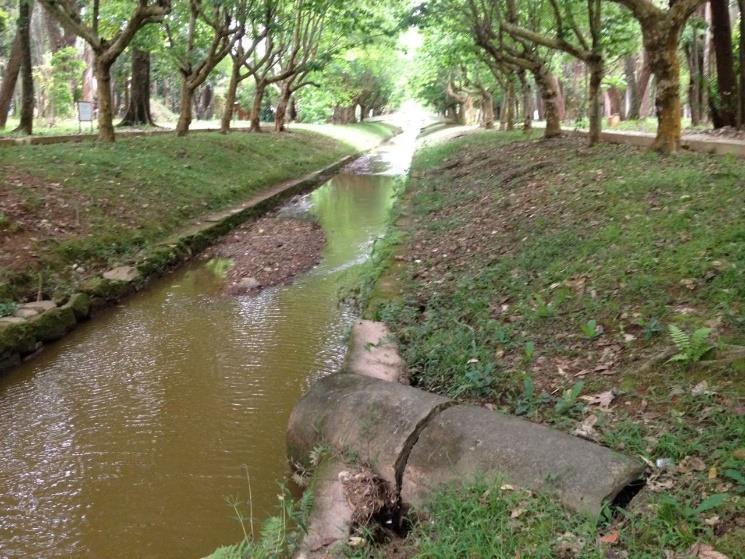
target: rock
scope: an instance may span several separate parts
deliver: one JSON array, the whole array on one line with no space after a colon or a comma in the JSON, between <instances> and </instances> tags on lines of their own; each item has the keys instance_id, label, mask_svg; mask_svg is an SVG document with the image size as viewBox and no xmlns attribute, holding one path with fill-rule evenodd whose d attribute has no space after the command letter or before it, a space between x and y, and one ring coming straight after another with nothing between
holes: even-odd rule
<instances>
[{"instance_id":1,"label":"rock","mask_svg":"<svg viewBox=\"0 0 745 559\"><path fill-rule=\"evenodd\" d=\"M6 367L0 366L0 369L10 367L9 363L15 363L17 353L21 356L35 351L36 347L36 340L31 326L26 320L15 317L6 317L0 320L0 361L4 362ZM9 321L10 318L15 318L15 321Z\"/></svg>"},{"instance_id":2,"label":"rock","mask_svg":"<svg viewBox=\"0 0 745 559\"><path fill-rule=\"evenodd\" d=\"M102 273L103 278L110 281L127 282L127 283L135 280L139 275L137 268L130 266L120 266Z\"/></svg>"},{"instance_id":3,"label":"rock","mask_svg":"<svg viewBox=\"0 0 745 559\"><path fill-rule=\"evenodd\" d=\"M79 321L87 319L90 314L90 299L88 295L84 293L74 293L63 307L64 308L69 308L73 310L76 320Z\"/></svg>"},{"instance_id":4,"label":"rock","mask_svg":"<svg viewBox=\"0 0 745 559\"><path fill-rule=\"evenodd\" d=\"M400 356L396 345L391 339L390 331L384 323L367 320L359 320L353 327L350 353L348 359L347 368L349 372L391 382L398 382L402 376L404 368L403 361Z\"/></svg>"},{"instance_id":5,"label":"rock","mask_svg":"<svg viewBox=\"0 0 745 559\"><path fill-rule=\"evenodd\" d=\"M112 281L99 276L95 276L86 280L79 285L79 291L87 295L92 299L91 304L94 305L96 300L109 301L113 301L117 300L126 294L131 290L131 284L120 281Z\"/></svg>"},{"instance_id":6,"label":"rock","mask_svg":"<svg viewBox=\"0 0 745 559\"><path fill-rule=\"evenodd\" d=\"M26 309L35 311L39 314L58 307L55 302L50 300L44 300L40 301L25 303L19 306L19 310L22 309Z\"/></svg>"},{"instance_id":7,"label":"rock","mask_svg":"<svg viewBox=\"0 0 745 559\"><path fill-rule=\"evenodd\" d=\"M241 278L237 285L242 290L248 291L259 288L261 285L259 281L252 277L245 277Z\"/></svg>"},{"instance_id":8,"label":"rock","mask_svg":"<svg viewBox=\"0 0 745 559\"><path fill-rule=\"evenodd\" d=\"M308 529L294 559L325 558L336 547L343 545L350 536L354 511L346 496L343 484L339 475L349 470L350 466L338 461L333 461L320 465L314 476L314 481L312 485L314 494L313 505L308 522Z\"/></svg>"},{"instance_id":9,"label":"rock","mask_svg":"<svg viewBox=\"0 0 745 559\"><path fill-rule=\"evenodd\" d=\"M621 491L642 477L644 470L642 463L601 446L550 428L515 417L471 406L459 405L445 410L434 418L422 432L410 455L404 474L401 494L404 502L421 506L433 490L444 484L469 480L484 476L492 476L515 486L554 493L562 504L574 510L598 516L605 502L612 502Z\"/></svg>"},{"instance_id":10,"label":"rock","mask_svg":"<svg viewBox=\"0 0 745 559\"><path fill-rule=\"evenodd\" d=\"M0 326L6 325L19 324L24 324L27 322L26 318L21 317L17 316L9 316L0 318Z\"/></svg>"},{"instance_id":11,"label":"rock","mask_svg":"<svg viewBox=\"0 0 745 559\"><path fill-rule=\"evenodd\" d=\"M33 309L20 307L15 311L14 316L20 318L27 319L39 315L39 311Z\"/></svg>"},{"instance_id":12,"label":"rock","mask_svg":"<svg viewBox=\"0 0 745 559\"><path fill-rule=\"evenodd\" d=\"M360 461L373 467L383 480L397 487L408 454L427 418L452 403L445 398L403 385L348 373L332 374L317 382L295 407L290 417L288 429L288 458L300 464L308 464L308 458L313 448L320 444L329 444L339 452L352 451Z\"/></svg>"},{"instance_id":13,"label":"rock","mask_svg":"<svg viewBox=\"0 0 745 559\"><path fill-rule=\"evenodd\" d=\"M41 315L32 322L34 332L37 339L44 342L53 341L62 337L76 325L76 317L72 308L65 308L64 307L50 310Z\"/></svg>"}]
</instances>

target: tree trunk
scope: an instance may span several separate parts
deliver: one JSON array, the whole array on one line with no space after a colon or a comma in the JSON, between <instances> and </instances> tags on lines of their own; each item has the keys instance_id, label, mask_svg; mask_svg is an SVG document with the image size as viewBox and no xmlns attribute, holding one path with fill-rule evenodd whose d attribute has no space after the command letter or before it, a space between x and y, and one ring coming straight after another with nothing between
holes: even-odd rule
<instances>
[{"instance_id":1,"label":"tree trunk","mask_svg":"<svg viewBox=\"0 0 745 559\"><path fill-rule=\"evenodd\" d=\"M694 36L693 41L684 48L689 68L689 79L688 96L691 115L691 121L693 125L697 125L701 121L702 117L703 107L701 101L701 89L703 84L699 53L698 52L698 42Z\"/></svg>"},{"instance_id":2,"label":"tree trunk","mask_svg":"<svg viewBox=\"0 0 745 559\"><path fill-rule=\"evenodd\" d=\"M0 86L0 129L4 129L7 122L7 117L20 70L21 66L21 42L20 37L17 33L11 48L5 71L3 80Z\"/></svg>"},{"instance_id":3,"label":"tree trunk","mask_svg":"<svg viewBox=\"0 0 745 559\"><path fill-rule=\"evenodd\" d=\"M463 109L463 103L457 102L455 106L454 112L455 116L455 123L458 125L466 125L465 117L465 113Z\"/></svg>"},{"instance_id":4,"label":"tree trunk","mask_svg":"<svg viewBox=\"0 0 745 559\"><path fill-rule=\"evenodd\" d=\"M483 90L481 94L481 126L486 129L492 129L494 126L494 117L493 96L489 91Z\"/></svg>"},{"instance_id":5,"label":"tree trunk","mask_svg":"<svg viewBox=\"0 0 745 559\"><path fill-rule=\"evenodd\" d=\"M275 119L275 131L282 132L286 130L285 124L287 116L288 108L290 104L291 92L289 83L283 83L281 88L280 97L276 108Z\"/></svg>"},{"instance_id":6,"label":"tree trunk","mask_svg":"<svg viewBox=\"0 0 745 559\"><path fill-rule=\"evenodd\" d=\"M115 136L113 122L113 114L110 71L111 63L102 60L96 55L95 62L95 74L97 83L98 101L97 109L98 111L98 126L99 128L98 139L103 142L111 143L115 141Z\"/></svg>"},{"instance_id":7,"label":"tree trunk","mask_svg":"<svg viewBox=\"0 0 745 559\"><path fill-rule=\"evenodd\" d=\"M739 24L739 43L738 56L740 80L739 85L739 107L738 122L741 127L745 121L745 0L738 0L738 5L740 13Z\"/></svg>"},{"instance_id":8,"label":"tree trunk","mask_svg":"<svg viewBox=\"0 0 745 559\"><path fill-rule=\"evenodd\" d=\"M151 126L155 126L151 113L150 106L150 53L137 49L133 49L132 54L130 94L125 115L119 126L135 126L140 125Z\"/></svg>"},{"instance_id":9,"label":"tree trunk","mask_svg":"<svg viewBox=\"0 0 745 559\"><path fill-rule=\"evenodd\" d=\"M657 133L652 149L665 153L674 153L679 149L681 136L680 68L678 53L678 42L680 34L680 28L672 26L664 20L657 20L656 24L649 25L643 29L645 45L650 56L651 69L655 76L656 86L656 93L655 104L658 121Z\"/></svg>"},{"instance_id":10,"label":"tree trunk","mask_svg":"<svg viewBox=\"0 0 745 559\"><path fill-rule=\"evenodd\" d=\"M544 132L544 138L551 138L561 136L561 127L558 82L555 77L546 67L542 65L533 72L536 83L540 91L546 125Z\"/></svg>"},{"instance_id":11,"label":"tree trunk","mask_svg":"<svg viewBox=\"0 0 745 559\"><path fill-rule=\"evenodd\" d=\"M176 132L177 136L183 137L187 135L189 131L189 127L192 120L192 108L194 96L194 88L191 87L189 83L188 78L184 77L183 80L181 90L179 119L177 123Z\"/></svg>"},{"instance_id":12,"label":"tree trunk","mask_svg":"<svg viewBox=\"0 0 745 559\"><path fill-rule=\"evenodd\" d=\"M511 78L507 84L504 100L504 128L508 131L514 131L514 126L515 115L514 106L515 106L514 99L515 95L513 82Z\"/></svg>"},{"instance_id":13,"label":"tree trunk","mask_svg":"<svg viewBox=\"0 0 745 559\"><path fill-rule=\"evenodd\" d=\"M532 129L533 107L533 94L531 86L526 76L524 71L518 72L518 77L520 81L523 100L523 131L527 133Z\"/></svg>"},{"instance_id":14,"label":"tree trunk","mask_svg":"<svg viewBox=\"0 0 745 559\"><path fill-rule=\"evenodd\" d=\"M638 107L631 107L635 109L634 116L630 115L628 119L634 119L645 118L649 112L649 108L651 72L650 54L645 50L643 50L643 60L638 82L639 102Z\"/></svg>"},{"instance_id":15,"label":"tree trunk","mask_svg":"<svg viewBox=\"0 0 745 559\"><path fill-rule=\"evenodd\" d=\"M22 96L20 118L20 124L16 130L29 135L33 134L34 103L35 104L32 61L31 54L31 23L32 5L30 0L19 0L18 27L17 33L20 38L21 60L21 76Z\"/></svg>"},{"instance_id":16,"label":"tree trunk","mask_svg":"<svg viewBox=\"0 0 745 559\"><path fill-rule=\"evenodd\" d=\"M710 0L712 20L712 29L716 63L718 91L719 92L718 115L722 126L737 126L737 83L734 68L734 61L732 45L732 34L729 11L729 0Z\"/></svg>"},{"instance_id":17,"label":"tree trunk","mask_svg":"<svg viewBox=\"0 0 745 559\"><path fill-rule=\"evenodd\" d=\"M256 88L251 113L250 132L261 132L261 111L263 99L266 88L266 82L260 80L256 82Z\"/></svg>"},{"instance_id":18,"label":"tree trunk","mask_svg":"<svg viewBox=\"0 0 745 559\"><path fill-rule=\"evenodd\" d=\"M466 95L464 103L461 106L463 113L463 123L467 125L471 125L476 123L476 110L474 106L474 101L472 95Z\"/></svg>"},{"instance_id":19,"label":"tree trunk","mask_svg":"<svg viewBox=\"0 0 745 559\"><path fill-rule=\"evenodd\" d=\"M82 100L92 102L96 96L96 84L94 79L95 71L95 55L89 45L85 43L83 56L86 66L83 75Z\"/></svg>"},{"instance_id":20,"label":"tree trunk","mask_svg":"<svg viewBox=\"0 0 745 559\"><path fill-rule=\"evenodd\" d=\"M602 126L601 105L601 87L604 71L603 63L602 59L588 61L588 68L590 76L589 81L588 103L589 121L589 130L588 141L590 146L593 146L600 142L600 138Z\"/></svg>"},{"instance_id":21,"label":"tree trunk","mask_svg":"<svg viewBox=\"0 0 745 559\"><path fill-rule=\"evenodd\" d=\"M229 82L225 97L225 105L221 120L220 133L227 134L230 130L230 125L233 115L237 94L237 89L240 79L240 72L241 68L240 61L238 58L233 57L233 63Z\"/></svg>"},{"instance_id":22,"label":"tree trunk","mask_svg":"<svg viewBox=\"0 0 745 559\"><path fill-rule=\"evenodd\" d=\"M628 107L627 119L638 119L640 102L639 89L636 77L636 55L627 55L624 60L624 72L627 85L628 99Z\"/></svg>"}]
</instances>

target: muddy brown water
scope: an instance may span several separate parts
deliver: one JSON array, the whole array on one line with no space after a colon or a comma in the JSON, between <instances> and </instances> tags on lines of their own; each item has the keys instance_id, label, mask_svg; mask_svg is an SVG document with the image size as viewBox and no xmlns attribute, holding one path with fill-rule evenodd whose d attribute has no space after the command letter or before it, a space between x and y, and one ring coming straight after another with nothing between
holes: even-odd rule
<instances>
[{"instance_id":1,"label":"muddy brown water","mask_svg":"<svg viewBox=\"0 0 745 559\"><path fill-rule=\"evenodd\" d=\"M220 294L222 280L203 265L193 265L164 279L151 288L89 322L17 370L0 379L0 558L197 558L242 537L242 532L225 497L248 498L249 488L245 470L250 474L255 524L277 511L278 484L287 474L285 430L291 408L313 380L338 369L344 360L346 334L355 317L352 309L339 302L339 290L354 284L359 267L368 259L375 239L383 233L394 195L412 155L413 135L405 134L354 165L306 197L285 208L287 214L310 213L318 218L328 239L321 264L291 284L263 291L260 295L234 298Z\"/></svg>"}]
</instances>

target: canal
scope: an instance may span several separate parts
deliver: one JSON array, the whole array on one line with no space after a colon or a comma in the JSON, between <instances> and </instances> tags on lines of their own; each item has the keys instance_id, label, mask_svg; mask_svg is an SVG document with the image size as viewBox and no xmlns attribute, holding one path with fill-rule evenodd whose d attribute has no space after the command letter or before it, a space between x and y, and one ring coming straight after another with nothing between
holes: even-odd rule
<instances>
[{"instance_id":1,"label":"canal","mask_svg":"<svg viewBox=\"0 0 745 559\"><path fill-rule=\"evenodd\" d=\"M404 177L413 152L415 131L410 131L368 155L307 196L290 203L281 213L311 216L320 222L328 239L320 265L291 284L266 290L255 296L233 297L222 294L221 278L198 262L166 277L117 308L109 309L30 361L0 379L0 558L94 558L98 559L202 557L220 545L239 541L243 534L225 498L249 499L249 477L255 524L276 511L279 484L288 474L285 453L285 427L292 407L313 380L339 369L345 356L347 331L355 318L354 309L340 301L339 293L355 284L361 266L369 257L375 240L383 234L396 191Z\"/></svg>"}]
</instances>

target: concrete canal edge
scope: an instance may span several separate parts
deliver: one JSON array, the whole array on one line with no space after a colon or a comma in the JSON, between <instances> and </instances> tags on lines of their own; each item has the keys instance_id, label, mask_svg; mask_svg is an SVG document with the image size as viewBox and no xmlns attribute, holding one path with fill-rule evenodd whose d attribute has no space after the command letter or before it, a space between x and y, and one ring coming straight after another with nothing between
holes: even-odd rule
<instances>
[{"instance_id":1,"label":"concrete canal edge","mask_svg":"<svg viewBox=\"0 0 745 559\"><path fill-rule=\"evenodd\" d=\"M319 447L329 447L336 457L319 467L313 481L314 505L308 524L308 533L296 554L298 558L326 557L330 550L351 540L354 510L345 499L343 476L361 465L372 469L397 496L397 508L422 507L433 492L444 485L485 478L527 489L553 494L566 508L597 517L606 504L624 504L642 486L645 464L597 444L527 420L474 406L466 405L399 383L389 370L381 374L381 363L399 372L404 369L385 324L359 320L353 330L349 357L345 370L317 381L294 408L288 424L288 459L299 469L312 469L311 458Z\"/></svg>"},{"instance_id":2,"label":"concrete canal edge","mask_svg":"<svg viewBox=\"0 0 745 559\"><path fill-rule=\"evenodd\" d=\"M80 323L88 319L99 309L110 306L143 289L153 280L187 261L229 231L251 218L259 216L276 207L291 197L308 192L331 178L342 168L371 150L367 150L346 156L301 178L280 183L263 191L237 206L204 216L141 254L136 261L112 269L83 281L78 287L78 291L64 301L43 301L20 304L12 316L0 318L0 374L16 367L24 360L33 356L48 343L61 339ZM393 131L394 136L401 131Z\"/></svg>"}]
</instances>

